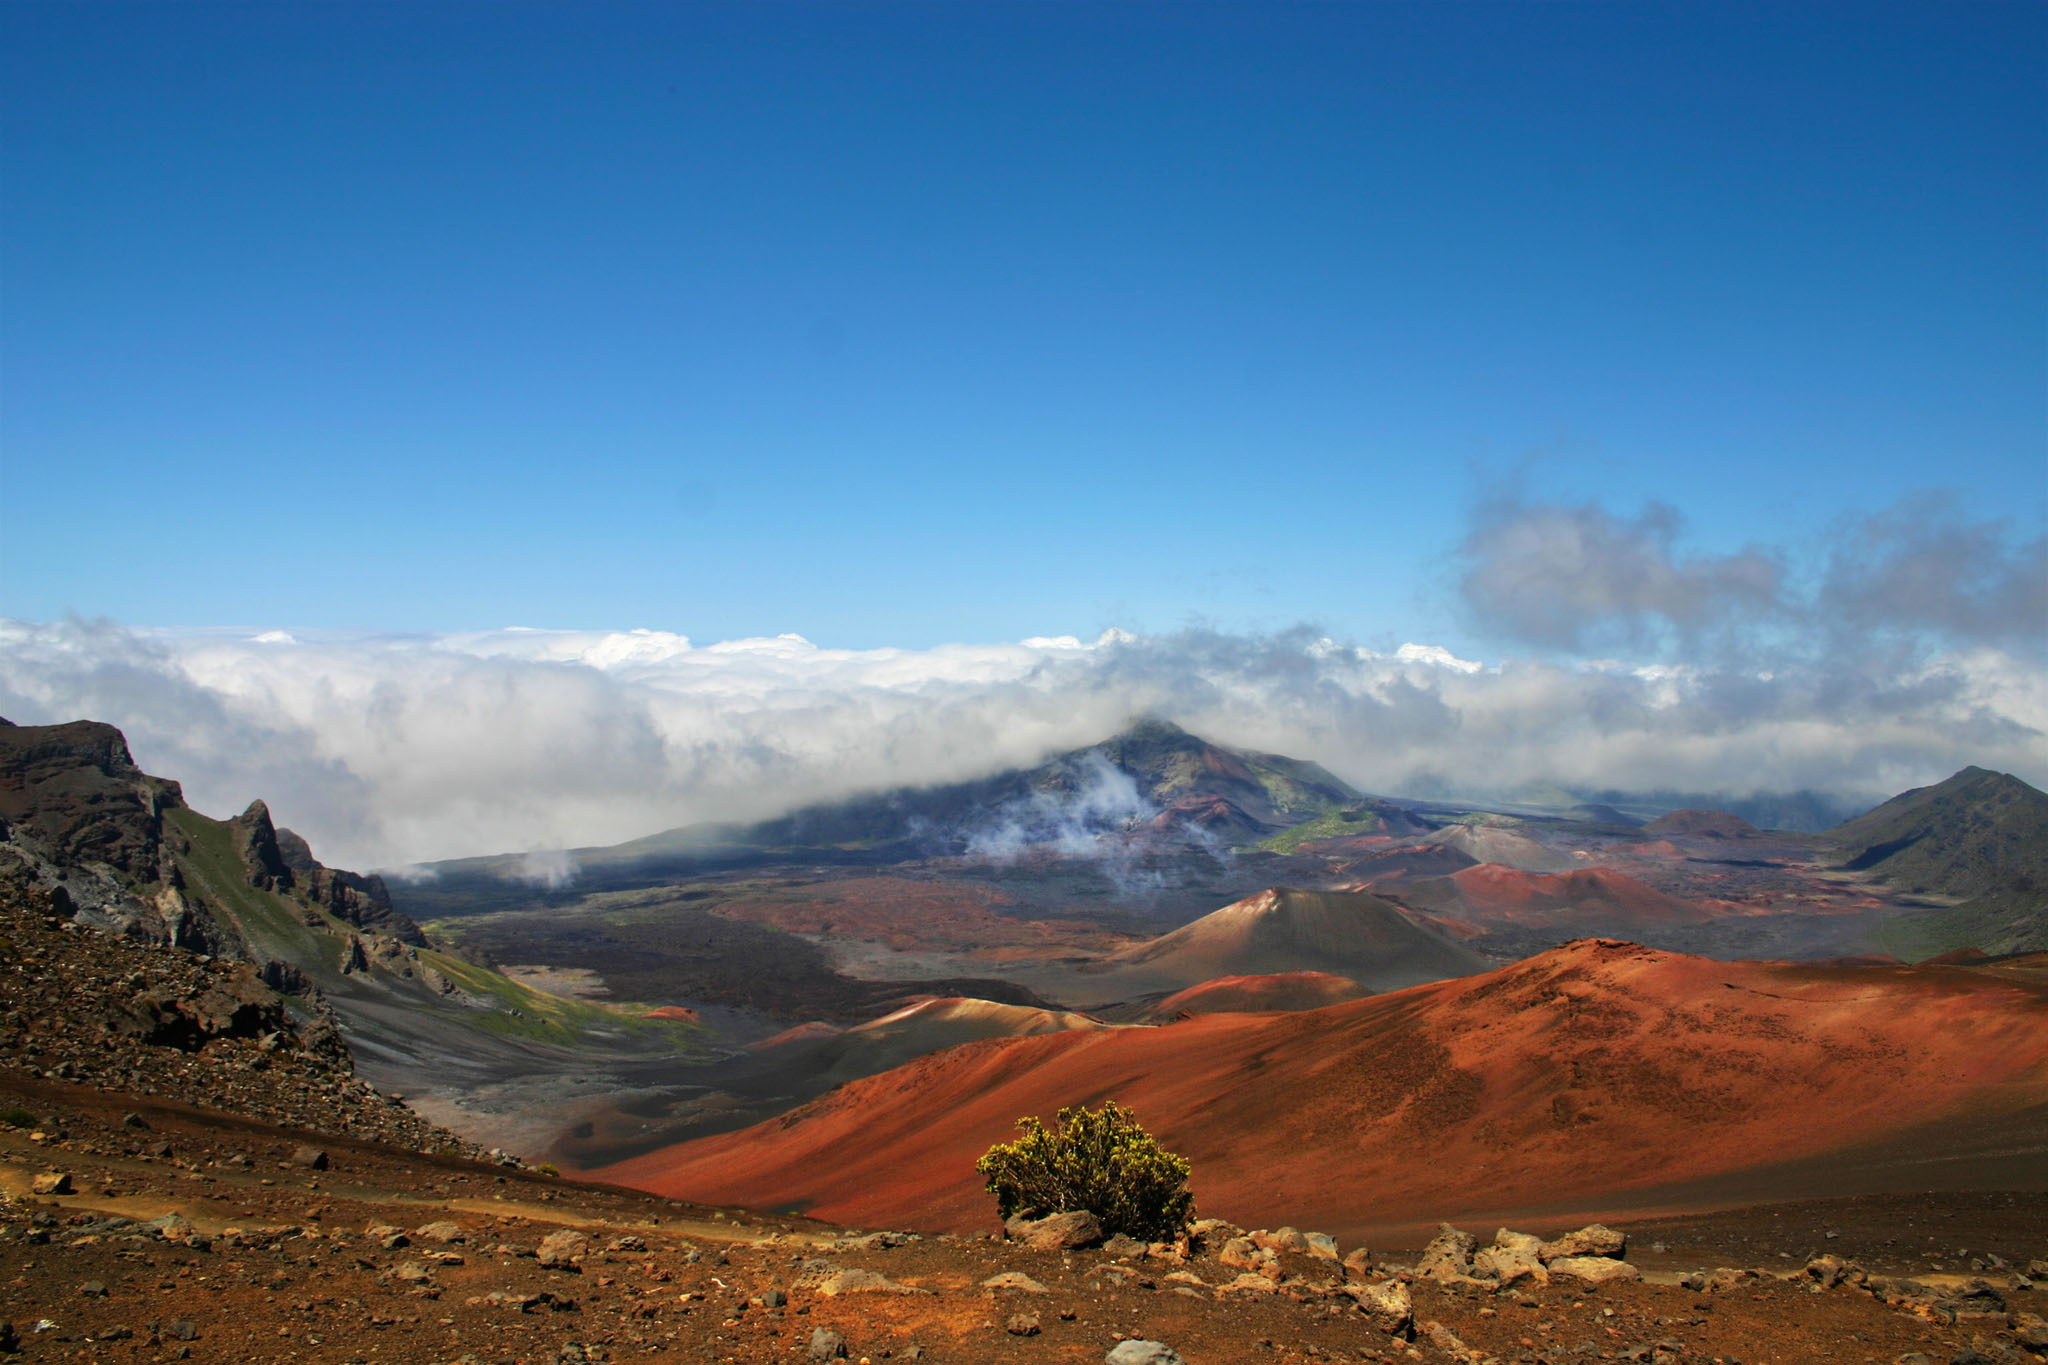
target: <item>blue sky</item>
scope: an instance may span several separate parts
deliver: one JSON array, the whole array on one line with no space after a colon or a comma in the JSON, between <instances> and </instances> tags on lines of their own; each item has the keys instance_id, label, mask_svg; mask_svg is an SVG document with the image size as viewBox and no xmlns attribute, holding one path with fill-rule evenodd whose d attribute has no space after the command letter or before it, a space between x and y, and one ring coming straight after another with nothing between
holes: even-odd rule
<instances>
[{"instance_id":1,"label":"blue sky","mask_svg":"<svg viewBox=\"0 0 2048 1365\"><path fill-rule=\"evenodd\" d=\"M1946 488L1960 519L2005 519L2008 542L2040 535L2048 495L2048 10L2038 5L160 5L14 4L1 8L5 213L0 215L0 615L45 622L73 613L139 625L454 631L514 625L662 628L704 641L789 631L849 649L1206 624L1250 632L1307 620L1351 641L1495 646L1453 590L1476 504L1515 477L1525 498L1634 516L1652 499L1678 510L1680 552L1732 557L1754 541L1797 561L1850 517Z\"/></svg>"}]
</instances>

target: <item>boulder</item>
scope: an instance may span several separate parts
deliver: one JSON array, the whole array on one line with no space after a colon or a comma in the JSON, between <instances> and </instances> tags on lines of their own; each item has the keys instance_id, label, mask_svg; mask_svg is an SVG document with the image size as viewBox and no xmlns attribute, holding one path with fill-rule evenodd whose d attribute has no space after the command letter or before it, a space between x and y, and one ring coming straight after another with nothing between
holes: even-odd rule
<instances>
[{"instance_id":1,"label":"boulder","mask_svg":"<svg viewBox=\"0 0 2048 1365\"><path fill-rule=\"evenodd\" d=\"M1009 1335L1026 1337L1038 1335L1041 1331L1040 1320L1038 1314L1021 1312L1012 1315L1005 1321L1005 1330Z\"/></svg>"},{"instance_id":2,"label":"boulder","mask_svg":"<svg viewBox=\"0 0 2048 1365\"><path fill-rule=\"evenodd\" d=\"M1624 1235L1600 1224L1593 1224L1563 1235L1554 1241L1542 1244L1539 1254L1545 1263L1562 1258L1599 1257L1620 1258L1625 1254L1626 1240Z\"/></svg>"},{"instance_id":3,"label":"boulder","mask_svg":"<svg viewBox=\"0 0 2048 1365\"><path fill-rule=\"evenodd\" d=\"M813 1330L807 1349L809 1360L822 1362L846 1358L847 1350L843 1336L838 1332L820 1327Z\"/></svg>"},{"instance_id":4,"label":"boulder","mask_svg":"<svg viewBox=\"0 0 2048 1365\"><path fill-rule=\"evenodd\" d=\"M1389 1279L1380 1281L1346 1286L1344 1292L1351 1297L1376 1328L1394 1336L1407 1337L1413 1330L1413 1314L1412 1299L1407 1286L1398 1280Z\"/></svg>"},{"instance_id":5,"label":"boulder","mask_svg":"<svg viewBox=\"0 0 2048 1365\"><path fill-rule=\"evenodd\" d=\"M1050 1292L1046 1286L1022 1272L1004 1271L981 1281L981 1288L996 1290L1010 1290L1031 1294L1045 1294Z\"/></svg>"},{"instance_id":6,"label":"boulder","mask_svg":"<svg viewBox=\"0 0 2048 1365\"><path fill-rule=\"evenodd\" d=\"M330 1163L326 1150L310 1146L301 1146L295 1150L292 1158L293 1164L313 1170L328 1170Z\"/></svg>"},{"instance_id":7,"label":"boulder","mask_svg":"<svg viewBox=\"0 0 2048 1365\"><path fill-rule=\"evenodd\" d=\"M1471 1258L1475 1277L1497 1280L1503 1288L1527 1278L1538 1284L1548 1283L1549 1274L1532 1249L1493 1246L1481 1249Z\"/></svg>"},{"instance_id":8,"label":"boulder","mask_svg":"<svg viewBox=\"0 0 2048 1365\"><path fill-rule=\"evenodd\" d=\"M1162 1342L1143 1339L1130 1339L1118 1343L1104 1357L1105 1365L1187 1365L1183 1358Z\"/></svg>"},{"instance_id":9,"label":"boulder","mask_svg":"<svg viewBox=\"0 0 2048 1365\"><path fill-rule=\"evenodd\" d=\"M62 1196L74 1193L71 1177L67 1173L53 1171L35 1175L31 1181L31 1193L40 1196Z\"/></svg>"},{"instance_id":10,"label":"boulder","mask_svg":"<svg viewBox=\"0 0 2048 1365\"><path fill-rule=\"evenodd\" d=\"M1255 1231L1249 1234L1250 1239L1262 1249L1276 1253L1307 1254L1310 1248L1306 1237L1294 1227L1284 1227L1271 1231Z\"/></svg>"},{"instance_id":11,"label":"boulder","mask_svg":"<svg viewBox=\"0 0 2048 1365\"><path fill-rule=\"evenodd\" d=\"M1477 1246L1477 1238L1444 1222L1437 1234L1425 1248L1416 1267L1416 1273L1419 1277L1445 1281L1469 1279L1473 1276L1472 1254Z\"/></svg>"},{"instance_id":12,"label":"boulder","mask_svg":"<svg viewBox=\"0 0 2048 1365\"><path fill-rule=\"evenodd\" d=\"M1341 1257L1336 1239L1328 1234L1312 1232L1304 1234L1308 1247L1309 1254L1324 1259L1337 1260Z\"/></svg>"},{"instance_id":13,"label":"boulder","mask_svg":"<svg viewBox=\"0 0 2048 1365\"><path fill-rule=\"evenodd\" d=\"M2010 1323L2016 1342L2035 1353L2048 1352L2048 1320L2033 1312L2015 1311L2011 1316Z\"/></svg>"},{"instance_id":14,"label":"boulder","mask_svg":"<svg viewBox=\"0 0 2048 1365\"><path fill-rule=\"evenodd\" d=\"M1056 1214L1040 1219L1014 1217L1006 1222L1005 1231L1008 1236L1035 1250L1059 1251L1095 1246L1104 1240L1103 1229L1095 1214L1084 1210Z\"/></svg>"},{"instance_id":15,"label":"boulder","mask_svg":"<svg viewBox=\"0 0 2048 1365\"><path fill-rule=\"evenodd\" d=\"M827 1297L855 1293L921 1294L925 1291L894 1281L876 1272L858 1268L849 1268L831 1272L816 1284L816 1292Z\"/></svg>"},{"instance_id":16,"label":"boulder","mask_svg":"<svg viewBox=\"0 0 2048 1365\"><path fill-rule=\"evenodd\" d=\"M1616 1280L1641 1280L1641 1272L1629 1262L1598 1256L1580 1256L1555 1258L1546 1265L1550 1275L1569 1275L1593 1284L1598 1284Z\"/></svg>"},{"instance_id":17,"label":"boulder","mask_svg":"<svg viewBox=\"0 0 2048 1365\"><path fill-rule=\"evenodd\" d=\"M1225 1242L1217 1252L1217 1258L1224 1266L1240 1269L1249 1269L1263 1264L1268 1256L1250 1237L1235 1237Z\"/></svg>"},{"instance_id":18,"label":"boulder","mask_svg":"<svg viewBox=\"0 0 2048 1365\"><path fill-rule=\"evenodd\" d=\"M1149 1250L1149 1245L1120 1233L1110 1237L1103 1242L1100 1249L1104 1254L1118 1258L1134 1257L1147 1254Z\"/></svg>"},{"instance_id":19,"label":"boulder","mask_svg":"<svg viewBox=\"0 0 2048 1365\"><path fill-rule=\"evenodd\" d=\"M574 1229L561 1229L542 1239L536 1251L537 1262L544 1268L571 1270L581 1269L577 1262L590 1250L590 1241L586 1235Z\"/></svg>"}]
</instances>

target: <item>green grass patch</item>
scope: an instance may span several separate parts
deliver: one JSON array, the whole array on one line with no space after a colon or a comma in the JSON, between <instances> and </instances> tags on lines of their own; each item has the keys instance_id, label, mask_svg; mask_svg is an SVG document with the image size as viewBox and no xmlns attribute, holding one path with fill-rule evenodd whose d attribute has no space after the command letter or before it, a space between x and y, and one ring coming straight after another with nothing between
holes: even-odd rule
<instances>
[{"instance_id":1,"label":"green grass patch","mask_svg":"<svg viewBox=\"0 0 2048 1365\"><path fill-rule=\"evenodd\" d=\"M1381 817L1370 811L1353 809L1328 812L1297 824L1257 844L1256 848L1284 855L1292 855L1304 844L1330 838L1373 833L1384 826Z\"/></svg>"}]
</instances>

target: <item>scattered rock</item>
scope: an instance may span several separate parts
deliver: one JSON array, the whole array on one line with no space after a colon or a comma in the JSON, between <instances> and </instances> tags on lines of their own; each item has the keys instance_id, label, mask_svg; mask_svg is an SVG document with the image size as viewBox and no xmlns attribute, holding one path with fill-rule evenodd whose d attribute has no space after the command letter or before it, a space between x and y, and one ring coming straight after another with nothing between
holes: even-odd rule
<instances>
[{"instance_id":1,"label":"scattered rock","mask_svg":"<svg viewBox=\"0 0 2048 1365\"><path fill-rule=\"evenodd\" d=\"M31 1193L40 1196L62 1196L74 1193L73 1182L67 1173L53 1171L38 1174L31 1179Z\"/></svg>"},{"instance_id":2,"label":"scattered rock","mask_svg":"<svg viewBox=\"0 0 2048 1365\"><path fill-rule=\"evenodd\" d=\"M840 1359L848 1356L844 1338L840 1333L820 1326L813 1331L807 1349L809 1359L820 1362Z\"/></svg>"},{"instance_id":3,"label":"scattered rock","mask_svg":"<svg viewBox=\"0 0 2048 1365\"><path fill-rule=\"evenodd\" d=\"M1106 1255L1118 1258L1129 1258L1147 1254L1149 1249L1147 1244L1120 1233L1112 1236L1102 1243L1100 1250Z\"/></svg>"},{"instance_id":4,"label":"scattered rock","mask_svg":"<svg viewBox=\"0 0 2048 1365\"><path fill-rule=\"evenodd\" d=\"M413 1230L411 1236L422 1241L444 1244L458 1243L465 1240L466 1236L465 1230L458 1224L448 1220L437 1220L423 1225Z\"/></svg>"},{"instance_id":5,"label":"scattered rock","mask_svg":"<svg viewBox=\"0 0 2048 1365\"><path fill-rule=\"evenodd\" d=\"M1004 1329L1009 1335L1026 1337L1038 1335L1041 1331L1040 1320L1038 1314L1021 1312L1012 1315L1006 1320Z\"/></svg>"},{"instance_id":6,"label":"scattered rock","mask_svg":"<svg viewBox=\"0 0 2048 1365\"><path fill-rule=\"evenodd\" d=\"M1310 1254L1322 1259L1339 1260L1340 1253L1336 1239L1328 1234L1312 1232L1304 1234Z\"/></svg>"},{"instance_id":7,"label":"scattered rock","mask_svg":"<svg viewBox=\"0 0 2048 1365\"><path fill-rule=\"evenodd\" d=\"M328 1155L324 1149L310 1146L301 1146L295 1150L291 1159L293 1163L301 1167L316 1170L327 1170L330 1164Z\"/></svg>"}]
</instances>

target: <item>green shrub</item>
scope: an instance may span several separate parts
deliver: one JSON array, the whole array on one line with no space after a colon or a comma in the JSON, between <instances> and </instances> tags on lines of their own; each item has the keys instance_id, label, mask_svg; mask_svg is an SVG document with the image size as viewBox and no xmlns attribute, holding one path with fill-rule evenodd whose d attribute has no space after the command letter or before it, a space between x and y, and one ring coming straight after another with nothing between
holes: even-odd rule
<instances>
[{"instance_id":1,"label":"green shrub","mask_svg":"<svg viewBox=\"0 0 2048 1365\"><path fill-rule=\"evenodd\" d=\"M1070 1108L1061 1110L1055 1128L1048 1129L1036 1116L1019 1119L1020 1139L991 1147L976 1164L1005 1219L1021 1214L1035 1218L1082 1209L1095 1214L1107 1234L1123 1234L1148 1241L1170 1239L1186 1226L1193 1214L1192 1196L1185 1186L1191 1169L1188 1160L1161 1148L1129 1111L1109 1100L1098 1110Z\"/></svg>"},{"instance_id":2,"label":"green shrub","mask_svg":"<svg viewBox=\"0 0 2048 1365\"><path fill-rule=\"evenodd\" d=\"M39 1119L28 1109L18 1106L13 1106L0 1111L0 1124L18 1128L29 1128L35 1126Z\"/></svg>"}]
</instances>

